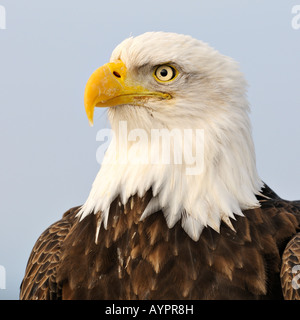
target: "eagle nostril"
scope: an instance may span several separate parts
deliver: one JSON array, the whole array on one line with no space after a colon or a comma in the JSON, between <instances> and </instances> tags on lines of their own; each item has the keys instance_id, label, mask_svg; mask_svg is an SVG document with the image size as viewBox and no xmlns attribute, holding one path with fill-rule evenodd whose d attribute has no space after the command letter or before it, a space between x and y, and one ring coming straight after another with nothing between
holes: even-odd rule
<instances>
[{"instance_id":1,"label":"eagle nostril","mask_svg":"<svg viewBox=\"0 0 300 320\"><path fill-rule=\"evenodd\" d=\"M121 78L121 76L118 72L114 71L113 73L115 77L120 78Z\"/></svg>"}]
</instances>

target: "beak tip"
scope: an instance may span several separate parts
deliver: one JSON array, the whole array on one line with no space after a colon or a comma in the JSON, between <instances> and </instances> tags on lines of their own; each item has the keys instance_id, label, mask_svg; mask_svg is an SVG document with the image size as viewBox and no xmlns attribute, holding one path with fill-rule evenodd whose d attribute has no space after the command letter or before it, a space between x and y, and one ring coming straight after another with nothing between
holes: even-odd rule
<instances>
[{"instance_id":1,"label":"beak tip","mask_svg":"<svg viewBox=\"0 0 300 320\"><path fill-rule=\"evenodd\" d=\"M93 124L94 109L94 106L91 106L87 104L85 104L85 109L89 124L92 128Z\"/></svg>"}]
</instances>

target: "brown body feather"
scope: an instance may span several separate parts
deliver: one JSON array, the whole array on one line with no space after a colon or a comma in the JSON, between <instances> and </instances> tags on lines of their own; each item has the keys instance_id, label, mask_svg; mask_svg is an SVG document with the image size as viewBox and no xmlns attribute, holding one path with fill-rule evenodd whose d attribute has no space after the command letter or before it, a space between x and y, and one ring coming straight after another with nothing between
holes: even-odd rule
<instances>
[{"instance_id":1,"label":"brown body feather","mask_svg":"<svg viewBox=\"0 0 300 320\"><path fill-rule=\"evenodd\" d=\"M139 221L141 215L152 196L151 190L141 199L134 195L124 207L117 198L112 204L106 231L102 225L95 244L97 224L100 218L99 214L90 214L80 222L76 215L79 209L74 208L65 213L62 219L48 228L40 237L34 247L28 262L24 279L21 286L20 299L284 299L299 299L299 290L292 288L292 279L295 275L291 269L295 264L300 264L300 236L295 236L300 220L300 203L282 200L272 190L265 186L264 195L270 198L258 197L262 207L244 211L244 217L240 216L231 221L235 231L223 223L218 233L208 227L203 230L200 239L196 242L189 238L182 228L179 221L171 230L167 227L164 216L160 211L147 217L144 221Z\"/></svg>"}]
</instances>

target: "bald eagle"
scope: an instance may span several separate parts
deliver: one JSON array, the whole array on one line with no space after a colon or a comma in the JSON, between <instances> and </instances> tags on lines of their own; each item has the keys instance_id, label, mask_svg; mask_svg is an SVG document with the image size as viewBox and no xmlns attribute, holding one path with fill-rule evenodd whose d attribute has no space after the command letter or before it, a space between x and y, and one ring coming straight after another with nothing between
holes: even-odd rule
<instances>
[{"instance_id":1,"label":"bald eagle","mask_svg":"<svg viewBox=\"0 0 300 320\"><path fill-rule=\"evenodd\" d=\"M20 299L258 299L299 299L300 239L299 229L300 217L300 201L287 201L282 199L261 180L257 172L254 147L252 139L245 80L235 60L221 54L207 44L186 35L160 32L149 32L139 36L126 39L114 49L109 62L95 71L88 80L84 95L85 108L90 124L93 124L94 107L107 107L113 135L103 158L103 162L85 203L66 212L61 219L45 230L37 241L29 258L20 293Z\"/></svg>"}]
</instances>

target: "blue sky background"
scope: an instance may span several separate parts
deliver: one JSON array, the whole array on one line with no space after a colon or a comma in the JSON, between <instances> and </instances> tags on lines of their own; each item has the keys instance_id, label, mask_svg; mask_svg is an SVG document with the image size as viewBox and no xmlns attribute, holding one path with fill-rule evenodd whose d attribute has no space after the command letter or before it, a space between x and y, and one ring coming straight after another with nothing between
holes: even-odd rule
<instances>
[{"instance_id":1,"label":"blue sky background","mask_svg":"<svg viewBox=\"0 0 300 320\"><path fill-rule=\"evenodd\" d=\"M0 142L1 149L0 166L0 264L6 268L6 290L0 290L0 299L18 299L19 288L30 252L39 235L68 209L84 202L99 168L96 158L96 151L99 146L96 137L97 130L109 126L105 110L96 109L93 129L89 127L83 104L84 87L92 71L107 62L114 47L125 38L149 31L167 31L189 34L210 44L224 54L232 57L239 62L249 84L248 95L252 110L251 116L259 174L278 194L287 199L300 199L299 141L300 137L300 31L292 28L292 7L300 1L218 0L209 1L193 0L150 0L107 1L91 0L46 0L0 0L0 4L6 8L6 30L0 30Z\"/></svg>"}]
</instances>

